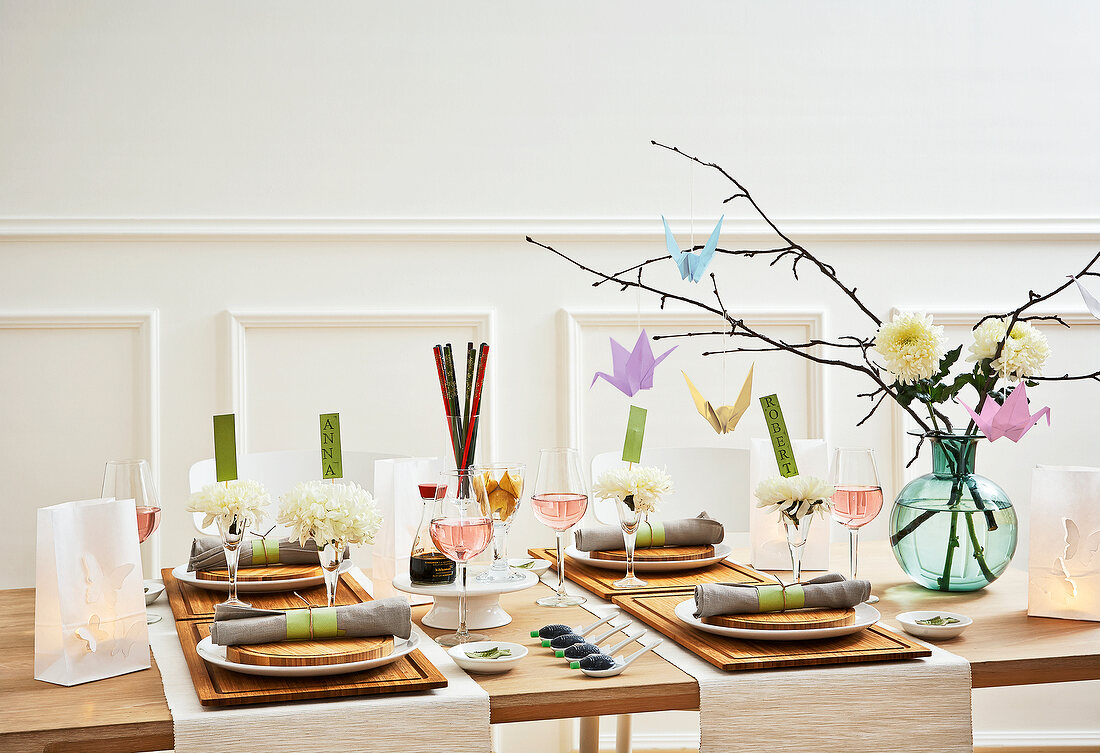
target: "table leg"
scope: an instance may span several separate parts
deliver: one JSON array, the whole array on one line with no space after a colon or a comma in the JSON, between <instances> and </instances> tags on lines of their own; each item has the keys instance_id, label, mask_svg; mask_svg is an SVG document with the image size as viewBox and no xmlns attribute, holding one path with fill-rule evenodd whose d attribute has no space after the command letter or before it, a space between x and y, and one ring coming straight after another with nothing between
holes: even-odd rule
<instances>
[{"instance_id":1,"label":"table leg","mask_svg":"<svg viewBox=\"0 0 1100 753\"><path fill-rule=\"evenodd\" d=\"M616 736L616 745L615 749L616 753L631 753L632 743L632 716L628 714L617 715Z\"/></svg>"},{"instance_id":2,"label":"table leg","mask_svg":"<svg viewBox=\"0 0 1100 753\"><path fill-rule=\"evenodd\" d=\"M579 744L578 753L599 753L599 716L580 718L579 733Z\"/></svg>"}]
</instances>

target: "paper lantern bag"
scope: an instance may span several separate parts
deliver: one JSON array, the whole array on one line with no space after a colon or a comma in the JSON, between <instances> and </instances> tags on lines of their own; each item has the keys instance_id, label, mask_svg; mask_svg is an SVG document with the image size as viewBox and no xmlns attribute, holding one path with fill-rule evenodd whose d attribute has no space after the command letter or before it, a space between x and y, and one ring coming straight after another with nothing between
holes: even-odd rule
<instances>
[{"instance_id":1,"label":"paper lantern bag","mask_svg":"<svg viewBox=\"0 0 1100 753\"><path fill-rule=\"evenodd\" d=\"M150 667L149 643L134 500L95 499L48 506L38 510L37 533L34 678L68 686L110 677Z\"/></svg>"},{"instance_id":2,"label":"paper lantern bag","mask_svg":"<svg viewBox=\"0 0 1100 753\"><path fill-rule=\"evenodd\" d=\"M1039 466L1033 470L1029 539L1029 581L1028 614L1034 616L1100 621L1100 468Z\"/></svg>"},{"instance_id":3,"label":"paper lantern bag","mask_svg":"<svg viewBox=\"0 0 1100 753\"><path fill-rule=\"evenodd\" d=\"M752 438L751 443L749 484L751 562L754 567L767 570L790 570L791 559L784 526L778 513L765 511L756 506L757 501L753 493L757 485L765 479L779 475L779 470L770 439ZM831 515L812 521L802 560L803 570L827 570L830 566L829 557ZM826 441L818 439L791 440L800 474L826 479L829 471Z\"/></svg>"}]
</instances>

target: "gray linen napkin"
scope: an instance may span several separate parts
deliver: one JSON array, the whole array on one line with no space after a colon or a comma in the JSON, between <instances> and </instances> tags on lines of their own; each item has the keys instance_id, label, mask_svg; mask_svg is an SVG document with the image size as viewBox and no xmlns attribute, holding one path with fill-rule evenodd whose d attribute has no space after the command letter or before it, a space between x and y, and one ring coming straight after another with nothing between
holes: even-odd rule
<instances>
[{"instance_id":1,"label":"gray linen napkin","mask_svg":"<svg viewBox=\"0 0 1100 753\"><path fill-rule=\"evenodd\" d=\"M716 544L724 539L724 528L720 522L710 518L705 511L694 518L678 519L663 521L665 536L664 546L686 546ZM581 551L603 551L624 549L625 543L622 529L616 526L595 526L576 530L574 536L576 548Z\"/></svg>"},{"instance_id":2,"label":"gray linen napkin","mask_svg":"<svg viewBox=\"0 0 1100 753\"><path fill-rule=\"evenodd\" d=\"M745 584L712 583L697 585L695 590L696 618L720 615L760 613L759 600L756 584ZM830 573L801 583L805 596L804 608L850 608L863 602L870 596L871 584L866 580L849 580L838 574Z\"/></svg>"},{"instance_id":3,"label":"gray linen napkin","mask_svg":"<svg viewBox=\"0 0 1100 753\"><path fill-rule=\"evenodd\" d=\"M221 539L217 537L198 537L193 540L191 552L187 568L189 572L222 568L226 567L226 563ZM278 564L319 564L316 543L312 540L307 541L305 545L300 545L297 540L281 539L277 541L279 550ZM258 538L248 538L241 544L238 567L251 567L253 558L253 541L262 541ZM350 548L346 548L342 559L347 559L350 555Z\"/></svg>"},{"instance_id":4,"label":"gray linen napkin","mask_svg":"<svg viewBox=\"0 0 1100 753\"><path fill-rule=\"evenodd\" d=\"M215 609L215 617L210 629L211 641L218 645L239 645L275 642L286 640L287 632L286 611L231 606L227 607L218 604ZM346 633L343 637L368 637L392 635L407 640L411 634L411 611L409 603L403 597L390 597L384 599L358 604L336 607L337 627Z\"/></svg>"}]
</instances>

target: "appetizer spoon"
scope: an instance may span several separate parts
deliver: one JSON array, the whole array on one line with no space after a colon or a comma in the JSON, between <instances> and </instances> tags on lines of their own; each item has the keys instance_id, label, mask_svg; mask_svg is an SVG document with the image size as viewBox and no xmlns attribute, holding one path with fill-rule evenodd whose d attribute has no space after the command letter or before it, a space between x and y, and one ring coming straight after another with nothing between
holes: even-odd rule
<instances>
[{"instance_id":1,"label":"appetizer spoon","mask_svg":"<svg viewBox=\"0 0 1100 753\"><path fill-rule=\"evenodd\" d=\"M585 674L592 677L609 677L617 675L623 672L629 664L648 651L658 646L663 643L663 639L658 639L651 644L644 646L624 659L623 657L616 657L614 665L608 669L594 670L581 668L581 671Z\"/></svg>"},{"instance_id":2,"label":"appetizer spoon","mask_svg":"<svg viewBox=\"0 0 1100 753\"><path fill-rule=\"evenodd\" d=\"M569 661L575 660L579 656L566 656L566 652L571 648L575 652L578 647L587 647L587 653L597 653L601 651L596 647L611 635L632 625L632 621L628 621L624 625L618 626L612 626L611 629L594 638L590 641L574 644L564 649L555 649L555 655L559 658L565 658ZM611 653L614 649L605 653ZM627 640L623 645L630 642Z\"/></svg>"},{"instance_id":3,"label":"appetizer spoon","mask_svg":"<svg viewBox=\"0 0 1100 753\"><path fill-rule=\"evenodd\" d=\"M619 615L618 610L586 626L573 628L571 634L582 637L589 634L597 628L607 623ZM547 639L543 638L541 644L545 647L550 647L552 638ZM531 631L531 637L539 637L540 631ZM571 633L563 633L554 637L556 638Z\"/></svg>"}]
</instances>

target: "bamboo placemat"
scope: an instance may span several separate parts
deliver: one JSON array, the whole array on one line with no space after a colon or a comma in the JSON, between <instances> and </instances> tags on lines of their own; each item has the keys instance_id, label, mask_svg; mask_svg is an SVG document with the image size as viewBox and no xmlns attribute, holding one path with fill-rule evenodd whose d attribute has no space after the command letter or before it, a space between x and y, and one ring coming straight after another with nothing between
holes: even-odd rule
<instances>
[{"instance_id":1,"label":"bamboo placemat","mask_svg":"<svg viewBox=\"0 0 1100 753\"><path fill-rule=\"evenodd\" d=\"M605 599L618 595L641 593L682 593L691 592L697 584L722 582L727 583L761 583L774 584L775 580L761 574L746 566L726 560L704 568L676 571L635 573L647 582L648 586L628 589L615 589L611 584L624 576L624 572L585 565L567 557L566 578ZM553 569L557 568L556 549L528 549L529 555L550 561Z\"/></svg>"},{"instance_id":2,"label":"bamboo placemat","mask_svg":"<svg viewBox=\"0 0 1100 753\"><path fill-rule=\"evenodd\" d=\"M213 619L215 605L225 600L225 592L204 589L180 581L173 576L170 568L164 568L162 574L170 604L175 620ZM280 592L239 593L239 597L258 608L271 609L287 609L300 608L304 606L292 591ZM372 599L356 579L345 573L340 576L335 603L340 606L360 603ZM325 605L326 593L323 585L296 591L312 605Z\"/></svg>"},{"instance_id":3,"label":"bamboo placemat","mask_svg":"<svg viewBox=\"0 0 1100 753\"><path fill-rule=\"evenodd\" d=\"M201 705L215 707L352 696L413 692L446 687L448 679L417 650L392 663L362 672L322 677L289 678L252 676L222 669L206 663L197 653L197 644L209 634L209 622L195 620L176 621L177 631L190 674Z\"/></svg>"},{"instance_id":4,"label":"bamboo placemat","mask_svg":"<svg viewBox=\"0 0 1100 753\"><path fill-rule=\"evenodd\" d=\"M852 635L832 639L805 641L751 641L735 639L700 631L684 623L675 616L674 609L680 602L693 597L688 593L670 595L648 594L625 595L612 598L613 603L673 640L681 646L715 666L727 671L898 660L930 656L930 650L905 636L875 625Z\"/></svg>"}]
</instances>

